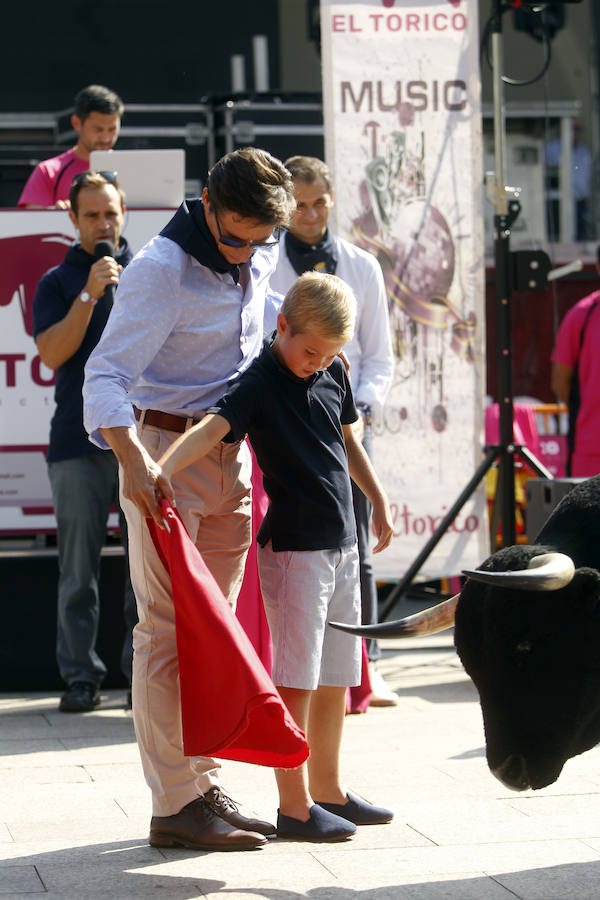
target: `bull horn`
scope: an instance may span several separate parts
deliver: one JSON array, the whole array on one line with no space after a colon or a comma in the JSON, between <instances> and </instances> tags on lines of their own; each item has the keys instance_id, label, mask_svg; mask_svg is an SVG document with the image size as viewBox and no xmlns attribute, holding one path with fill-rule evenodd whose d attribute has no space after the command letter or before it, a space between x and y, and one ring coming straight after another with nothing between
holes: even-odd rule
<instances>
[{"instance_id":1,"label":"bull horn","mask_svg":"<svg viewBox=\"0 0 600 900\"><path fill-rule=\"evenodd\" d=\"M369 625L353 626L337 622L328 623L335 628L359 636L378 638L393 637L414 637L437 633L453 626L455 609L460 595L456 595L435 606L415 614L393 622Z\"/></svg>"},{"instance_id":2,"label":"bull horn","mask_svg":"<svg viewBox=\"0 0 600 900\"><path fill-rule=\"evenodd\" d=\"M569 584L573 578L575 570L574 563L568 555L557 552L549 552L530 558L527 570L505 571L464 570L462 573L475 581L517 589L527 589L537 591L546 591L557 590Z\"/></svg>"}]
</instances>

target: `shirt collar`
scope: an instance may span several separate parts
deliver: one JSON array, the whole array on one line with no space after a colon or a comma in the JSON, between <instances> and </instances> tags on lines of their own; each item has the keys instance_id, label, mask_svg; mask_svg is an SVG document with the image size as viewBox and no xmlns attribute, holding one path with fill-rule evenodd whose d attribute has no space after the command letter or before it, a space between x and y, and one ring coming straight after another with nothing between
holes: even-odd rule
<instances>
[{"instance_id":1,"label":"shirt collar","mask_svg":"<svg viewBox=\"0 0 600 900\"><path fill-rule=\"evenodd\" d=\"M239 266L228 261L219 250L218 245L207 224L204 212L204 206L200 198L183 202L175 214L159 234L168 238L176 243L202 265L220 274L230 273L237 285L239 279Z\"/></svg>"}]
</instances>

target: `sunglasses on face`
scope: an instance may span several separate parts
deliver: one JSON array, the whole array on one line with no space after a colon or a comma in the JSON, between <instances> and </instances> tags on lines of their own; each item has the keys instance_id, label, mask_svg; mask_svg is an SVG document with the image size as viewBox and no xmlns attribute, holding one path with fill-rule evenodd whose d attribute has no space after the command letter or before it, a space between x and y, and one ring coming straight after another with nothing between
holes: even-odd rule
<instances>
[{"instance_id":1,"label":"sunglasses on face","mask_svg":"<svg viewBox=\"0 0 600 900\"><path fill-rule=\"evenodd\" d=\"M92 175L99 175L105 179L108 182L112 184L116 183L117 179L117 172L105 170L97 171L90 171L79 173L73 177L73 184L79 185L83 184L88 177Z\"/></svg>"},{"instance_id":2,"label":"sunglasses on face","mask_svg":"<svg viewBox=\"0 0 600 900\"><path fill-rule=\"evenodd\" d=\"M235 238L223 236L217 214L215 209L214 214L220 243L226 246L238 249L249 247L253 250L261 248L269 249L275 246L279 243L280 231L279 225L274 229L272 237L264 241L247 241Z\"/></svg>"}]
</instances>

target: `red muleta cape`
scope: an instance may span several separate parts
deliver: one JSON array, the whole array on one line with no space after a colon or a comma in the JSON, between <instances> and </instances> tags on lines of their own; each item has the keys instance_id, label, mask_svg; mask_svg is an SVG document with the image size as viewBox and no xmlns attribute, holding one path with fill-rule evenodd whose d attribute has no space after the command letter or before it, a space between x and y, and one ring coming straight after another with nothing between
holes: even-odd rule
<instances>
[{"instance_id":1,"label":"red muleta cape","mask_svg":"<svg viewBox=\"0 0 600 900\"><path fill-rule=\"evenodd\" d=\"M210 756L281 768L296 768L308 758L309 750L304 734L294 721L244 631L174 509L163 499L161 509L170 531L159 529L151 518L146 520L157 552L171 577L179 668L184 753L189 756Z\"/></svg>"}]
</instances>

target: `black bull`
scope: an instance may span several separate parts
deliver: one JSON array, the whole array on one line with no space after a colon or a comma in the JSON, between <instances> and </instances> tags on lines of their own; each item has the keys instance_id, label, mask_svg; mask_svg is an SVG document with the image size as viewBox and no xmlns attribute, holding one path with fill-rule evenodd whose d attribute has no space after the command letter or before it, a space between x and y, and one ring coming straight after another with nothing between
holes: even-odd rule
<instances>
[{"instance_id":1,"label":"black bull","mask_svg":"<svg viewBox=\"0 0 600 900\"><path fill-rule=\"evenodd\" d=\"M565 496L544 525L534 545L511 546L495 553L471 573L460 594L432 609L398 621L351 629L359 635L384 637L425 635L455 625L454 641L460 659L479 692L485 731L487 762L493 774L513 790L541 789L558 779L566 760L595 746L600 740L600 475L580 483Z\"/></svg>"}]
</instances>

